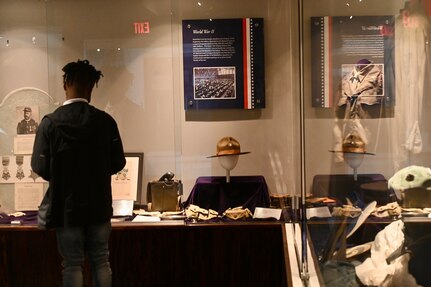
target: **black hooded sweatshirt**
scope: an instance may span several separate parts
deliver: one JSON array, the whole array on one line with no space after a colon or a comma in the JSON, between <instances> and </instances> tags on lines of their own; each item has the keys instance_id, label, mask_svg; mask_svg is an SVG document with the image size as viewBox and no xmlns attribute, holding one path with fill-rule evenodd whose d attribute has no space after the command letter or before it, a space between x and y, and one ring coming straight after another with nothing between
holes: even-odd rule
<instances>
[{"instance_id":1,"label":"black hooded sweatshirt","mask_svg":"<svg viewBox=\"0 0 431 287\"><path fill-rule=\"evenodd\" d=\"M113 212L112 208L111 175L121 170L125 165L125 158L121 139L116 122L110 115L84 102L78 101L60 107L52 113L45 116L40 123L36 135L31 162L32 170L50 183L44 199L50 202L47 218L46 228L80 226L91 224L98 224L110 221Z\"/></svg>"}]
</instances>

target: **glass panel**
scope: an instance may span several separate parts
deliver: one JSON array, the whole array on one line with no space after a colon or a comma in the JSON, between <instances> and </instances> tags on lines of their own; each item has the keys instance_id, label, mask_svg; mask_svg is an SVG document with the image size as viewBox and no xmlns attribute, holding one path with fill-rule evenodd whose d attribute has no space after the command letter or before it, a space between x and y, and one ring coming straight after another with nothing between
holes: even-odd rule
<instances>
[{"instance_id":1,"label":"glass panel","mask_svg":"<svg viewBox=\"0 0 431 287\"><path fill-rule=\"evenodd\" d=\"M429 139L430 132L428 107L431 100L427 92L430 80L429 67L430 1L355 1L337 0L319 1L303 0L303 51L304 123L305 191L310 197L307 212L321 212L322 216L309 219L308 224L309 238L313 245L322 281L329 286L341 282L359 284L355 276L365 285L381 286L384 280L398 280L398 274L389 274L385 268L387 264L405 274L403 286L430 285L431 279L419 266L425 264L427 249L407 241L418 242L423 241L426 226L417 222L427 222L428 208L431 202L426 182L431 176L428 166L431 158ZM403 257L397 248L412 252L413 257ZM333 217L323 218L329 212ZM414 212L406 207L415 207ZM411 215L416 216L413 224Z\"/></svg>"},{"instance_id":2,"label":"glass panel","mask_svg":"<svg viewBox=\"0 0 431 287\"><path fill-rule=\"evenodd\" d=\"M207 157L214 154L218 140L226 136L232 136L241 142L241 149L252 153L241 157L231 175L263 175L271 193L283 196L298 194L300 188L299 149L299 113L297 106L299 99L297 76L298 65L292 56L298 49L295 36L297 12L293 1L276 0L198 1L143 0L117 1L113 0L43 1L23 0L18 2L2 1L0 5L0 55L2 71L0 90L0 99L16 88L34 87L47 93L51 98L54 106L40 112L41 116L63 102L65 97L62 85L62 68L66 63L80 59L87 59L103 72L104 76L93 91L92 104L108 112L116 119L123 139L126 152L144 152L143 183L157 179L165 172L172 171L184 184L184 201L189 194L199 176L224 176L225 171L218 161ZM182 68L182 19L230 19L253 18L264 18L265 108L253 110L232 109L199 111L184 111L184 80ZM0 203L5 209L12 210L14 206L12 190L4 200L0 192ZM9 142L4 153L12 155L13 134L2 135ZM12 185L1 185L2 190L9 187L13 189Z\"/></svg>"},{"instance_id":3,"label":"glass panel","mask_svg":"<svg viewBox=\"0 0 431 287\"><path fill-rule=\"evenodd\" d=\"M47 44L45 3L41 1L1 1L0 6L0 67L1 73L0 86L0 156L2 160L0 186L0 210L7 213L13 212L17 209L25 208L25 199L19 204L14 200L20 193L14 190L17 183L32 183L36 180L30 170L30 158L28 154L31 153L34 137L35 128L43 115L53 110L56 106L54 98L48 93L48 68L47 64L48 57L46 51ZM24 126L19 123L27 116L31 124ZM39 189L32 194L43 191Z\"/></svg>"},{"instance_id":4,"label":"glass panel","mask_svg":"<svg viewBox=\"0 0 431 287\"><path fill-rule=\"evenodd\" d=\"M166 171L175 169L175 126L173 92L174 88L171 25L171 1L145 1L137 0L127 1L127 5L120 1L48 1L47 6L49 45L50 89L60 102L64 97L61 79L62 75L61 69L65 63L79 59L87 59L105 74L93 92L92 104L110 113L116 120L122 135L126 152L145 152L144 166L145 174L144 182L158 177Z\"/></svg>"},{"instance_id":5,"label":"glass panel","mask_svg":"<svg viewBox=\"0 0 431 287\"><path fill-rule=\"evenodd\" d=\"M298 87L296 72L298 68L292 58L290 51L297 51L297 41L292 34L297 24L296 19L295 1L273 0L266 1L258 0L232 0L204 1L187 0L177 2L178 12L176 25L181 29L181 21L195 19L231 19L247 17L257 17L264 18L264 35L265 87L266 105L265 109L249 110L234 109L224 110L186 111L181 127L182 139L182 171L185 176L185 192L188 186L192 187L197 177L204 175L224 175L225 172L217 159L208 160L204 158L215 153L217 141L225 136L234 136L241 144L241 149L252 153L240 157L238 164L232 172L232 176L252 174L265 176L270 192L279 195L294 195L300 191L299 148L299 112L297 108L299 100L297 91ZM179 51L182 51L182 39L178 38ZM198 134L198 141L192 143Z\"/></svg>"},{"instance_id":6,"label":"glass panel","mask_svg":"<svg viewBox=\"0 0 431 287\"><path fill-rule=\"evenodd\" d=\"M79 59L87 59L105 75L93 91L92 104L112 115L116 120L122 135L125 152L145 152L144 182L157 178L168 170L177 173L176 153L178 153L175 137L180 114L174 111L180 109L179 101L174 100L173 43L171 1L127 1L127 5L119 1L23 1L15 2L9 1L0 3L0 62L2 73L0 78L1 114L6 120L1 122L2 134L1 155L14 156L13 144L15 144L17 108L27 105L37 106L40 118L65 100L62 82L62 67L69 62ZM16 204L14 197L15 184L2 184L0 196L1 210L5 212L14 211ZM20 91L18 96L6 96L12 91ZM26 151L26 157L32 152Z\"/></svg>"}]
</instances>

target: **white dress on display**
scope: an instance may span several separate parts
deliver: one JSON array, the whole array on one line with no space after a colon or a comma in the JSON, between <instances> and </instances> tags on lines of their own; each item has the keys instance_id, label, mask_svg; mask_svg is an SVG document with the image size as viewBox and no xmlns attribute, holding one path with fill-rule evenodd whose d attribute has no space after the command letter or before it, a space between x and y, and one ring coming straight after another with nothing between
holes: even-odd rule
<instances>
[{"instance_id":1,"label":"white dress on display","mask_svg":"<svg viewBox=\"0 0 431 287\"><path fill-rule=\"evenodd\" d=\"M394 113L395 117L394 127L391 128L393 135L392 139L394 160L394 169L398 170L409 163L411 155L422 153L423 145L423 126L422 111L425 100L429 80L430 62L429 54L430 22L420 2L410 2L396 19L395 24L395 89L396 97Z\"/></svg>"}]
</instances>

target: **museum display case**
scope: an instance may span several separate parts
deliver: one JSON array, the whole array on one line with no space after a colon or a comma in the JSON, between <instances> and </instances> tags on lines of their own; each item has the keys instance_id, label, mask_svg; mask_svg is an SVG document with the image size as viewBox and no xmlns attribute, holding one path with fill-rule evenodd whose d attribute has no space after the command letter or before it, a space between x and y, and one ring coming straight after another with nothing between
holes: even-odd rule
<instances>
[{"instance_id":1,"label":"museum display case","mask_svg":"<svg viewBox=\"0 0 431 287\"><path fill-rule=\"evenodd\" d=\"M310 195L314 200L304 201L307 206L307 223L308 239L312 242L314 259L307 262L316 266L319 283L328 286L430 286L431 280L422 267L430 256L426 246L430 243L429 193L427 189L430 172L428 109L430 102L428 93L429 77L430 1L303 1L301 8L302 69L303 150L305 195ZM312 273L303 276L303 280L313 280ZM324 203L326 198L332 199L329 203Z\"/></svg>"},{"instance_id":2,"label":"museum display case","mask_svg":"<svg viewBox=\"0 0 431 287\"><path fill-rule=\"evenodd\" d=\"M111 115L118 124L127 158L127 168L112 177L114 217L110 247L115 286L135 285L144 286L209 286L219 278L222 285L273 286L404 286L431 286L431 279L426 263L431 254L427 247L431 240L430 141L428 86L430 82L429 44L431 0L140 0L118 1L19 0L0 2L0 156L2 160L0 184L0 248L3 257L0 280L4 286L27 286L37 279L46 286L57 286L61 276L60 258L55 248L55 232L38 230L35 215L47 185L30 167L34 132L44 115L55 110L65 99L62 83L62 66L71 61L87 59L103 72L103 77L94 91L91 104ZM172 194L175 210L165 214L150 212L148 204L147 183L169 184L172 179L182 188ZM227 156L220 154L219 139L235 139L237 151ZM40 266L28 257L27 250L47 250ZM52 266L53 273L41 279L37 267ZM162 175L173 175L166 182ZM145 272L133 271L137 265Z\"/></svg>"}]
</instances>

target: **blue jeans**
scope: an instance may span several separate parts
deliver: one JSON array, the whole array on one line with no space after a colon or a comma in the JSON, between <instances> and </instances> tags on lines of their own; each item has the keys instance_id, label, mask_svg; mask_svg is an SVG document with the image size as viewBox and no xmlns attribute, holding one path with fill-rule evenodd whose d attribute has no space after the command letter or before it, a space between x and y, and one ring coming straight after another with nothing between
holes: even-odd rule
<instances>
[{"instance_id":1,"label":"blue jeans","mask_svg":"<svg viewBox=\"0 0 431 287\"><path fill-rule=\"evenodd\" d=\"M85 255L87 255L90 265L93 282L93 286L102 287L111 287L112 273L109 261L109 252L108 243L111 230L111 222L106 223L79 227L56 228L58 250L63 258L63 281L64 287L68 287L83 286L83 268Z\"/></svg>"}]
</instances>

